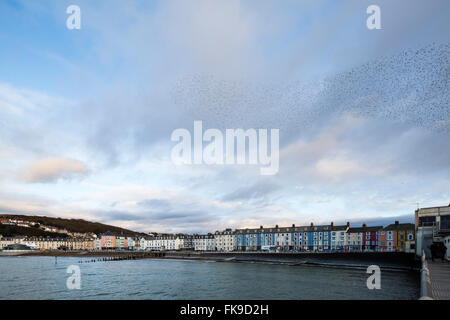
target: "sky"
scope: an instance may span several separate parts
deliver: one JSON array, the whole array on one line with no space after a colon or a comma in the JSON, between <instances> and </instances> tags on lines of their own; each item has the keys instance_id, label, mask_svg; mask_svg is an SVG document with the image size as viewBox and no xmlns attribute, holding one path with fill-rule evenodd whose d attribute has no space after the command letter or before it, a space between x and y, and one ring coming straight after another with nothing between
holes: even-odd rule
<instances>
[{"instance_id":1,"label":"sky","mask_svg":"<svg viewBox=\"0 0 450 320\"><path fill-rule=\"evenodd\" d=\"M415 208L450 204L450 28L450 1L397 0L297 1L217 1L128 1L0 0L0 213L79 218L111 224L143 232L212 232L226 228L322 224L351 222L355 225L412 222ZM194 120L201 120L204 128L228 129L251 128L279 129L279 171L274 175L261 175L257 165L175 165L171 158L171 133L182 127L192 132ZM368 5L380 6L381 29L369 30L366 25ZM77 4L81 11L81 29L68 29L66 7Z\"/></svg>"}]
</instances>

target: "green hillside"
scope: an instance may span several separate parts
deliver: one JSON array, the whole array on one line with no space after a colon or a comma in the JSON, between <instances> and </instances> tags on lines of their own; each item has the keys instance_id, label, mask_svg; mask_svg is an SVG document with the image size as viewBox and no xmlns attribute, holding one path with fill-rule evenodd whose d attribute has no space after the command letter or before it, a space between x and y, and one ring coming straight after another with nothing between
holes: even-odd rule
<instances>
[{"instance_id":1,"label":"green hillside","mask_svg":"<svg viewBox=\"0 0 450 320\"><path fill-rule=\"evenodd\" d=\"M100 234L105 232L110 231L117 234L132 235L144 235L146 234L137 232L114 226L104 224L96 222L91 222L81 219L69 219L57 218L42 216L11 215L0 215L0 219L15 219L37 223L41 225L51 226L73 232L87 233L91 232L96 234ZM26 229L32 229L23 227L19 230ZM0 234L5 235L1 231ZM11 229L11 233L14 229ZM21 233L16 235L22 235Z\"/></svg>"},{"instance_id":2,"label":"green hillside","mask_svg":"<svg viewBox=\"0 0 450 320\"><path fill-rule=\"evenodd\" d=\"M29 228L20 226L4 225L0 224L0 234L4 237L24 236L31 237L40 237L61 238L65 238L68 236L65 234L51 232L47 232L39 229L35 227L31 227Z\"/></svg>"}]
</instances>

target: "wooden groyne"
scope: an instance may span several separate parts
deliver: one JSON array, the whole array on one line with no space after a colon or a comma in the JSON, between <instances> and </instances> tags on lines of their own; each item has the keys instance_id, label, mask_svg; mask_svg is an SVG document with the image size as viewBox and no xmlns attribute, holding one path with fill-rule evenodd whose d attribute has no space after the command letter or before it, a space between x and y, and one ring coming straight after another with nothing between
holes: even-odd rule
<instances>
[{"instance_id":1,"label":"wooden groyne","mask_svg":"<svg viewBox=\"0 0 450 320\"><path fill-rule=\"evenodd\" d=\"M88 259L79 260L83 263L102 261L115 261L134 260L152 258L162 258L165 256L165 252L153 252L131 251L74 251L52 250L42 251L27 253L23 254L23 256L41 256L64 257L73 257L86 258Z\"/></svg>"},{"instance_id":2,"label":"wooden groyne","mask_svg":"<svg viewBox=\"0 0 450 320\"><path fill-rule=\"evenodd\" d=\"M152 258L199 260L222 262L251 263L260 263L281 264L295 266L318 266L342 268L366 268L370 265L379 265L381 269L390 270L421 270L421 261L415 257L414 253L394 252L306 252L296 253L282 252L278 253L254 252L206 252L184 251L170 251L166 252L154 251L84 251L72 251L51 250L22 254L27 256L81 257L80 263L133 260Z\"/></svg>"}]
</instances>

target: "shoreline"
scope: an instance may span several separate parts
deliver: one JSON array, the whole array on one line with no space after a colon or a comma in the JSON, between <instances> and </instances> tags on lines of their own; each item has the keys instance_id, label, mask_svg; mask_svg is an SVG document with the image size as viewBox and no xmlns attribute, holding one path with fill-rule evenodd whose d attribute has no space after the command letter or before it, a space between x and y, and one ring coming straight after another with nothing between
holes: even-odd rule
<instances>
[{"instance_id":1,"label":"shoreline","mask_svg":"<svg viewBox=\"0 0 450 320\"><path fill-rule=\"evenodd\" d=\"M181 256L170 256L170 255L160 259L182 260L199 261L224 262L238 263L261 264L268 264L277 265L294 266L317 267L335 268L342 269L347 269L366 270L369 265L349 263L332 263L309 261L292 262L279 260L248 259L238 259L234 258L230 259L222 259L203 257ZM420 271L420 268L401 266L395 266L379 265L380 269L384 271L398 272L407 271L412 271L416 272Z\"/></svg>"},{"instance_id":2,"label":"shoreline","mask_svg":"<svg viewBox=\"0 0 450 320\"><path fill-rule=\"evenodd\" d=\"M108 261L151 259L186 260L199 261L223 262L242 263L254 263L284 265L289 266L325 267L330 268L353 269L364 270L370 265L378 265L381 270L397 272L406 271L419 271L420 267L412 257L403 253L341 253L337 254L333 253L256 253L234 252L221 253L215 252L161 252L111 251L41 251L37 252L29 252L11 256L37 256L90 258L94 260L98 258L97 262Z\"/></svg>"}]
</instances>

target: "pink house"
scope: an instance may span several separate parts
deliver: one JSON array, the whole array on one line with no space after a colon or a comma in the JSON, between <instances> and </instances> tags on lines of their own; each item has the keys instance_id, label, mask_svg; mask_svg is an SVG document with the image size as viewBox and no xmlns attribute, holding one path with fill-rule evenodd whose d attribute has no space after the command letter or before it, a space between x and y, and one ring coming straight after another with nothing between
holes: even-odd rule
<instances>
[{"instance_id":1,"label":"pink house","mask_svg":"<svg viewBox=\"0 0 450 320\"><path fill-rule=\"evenodd\" d=\"M387 251L387 238L386 231L383 229L379 231L378 238L378 251L384 252Z\"/></svg>"},{"instance_id":2,"label":"pink house","mask_svg":"<svg viewBox=\"0 0 450 320\"><path fill-rule=\"evenodd\" d=\"M104 233L100 235L101 243L101 248L104 249L108 249L115 248L116 246L116 235L108 231L109 232Z\"/></svg>"},{"instance_id":3,"label":"pink house","mask_svg":"<svg viewBox=\"0 0 450 320\"><path fill-rule=\"evenodd\" d=\"M396 232L392 230L385 230L386 234L386 239L387 247L386 251L396 251L397 247L397 232Z\"/></svg>"}]
</instances>

